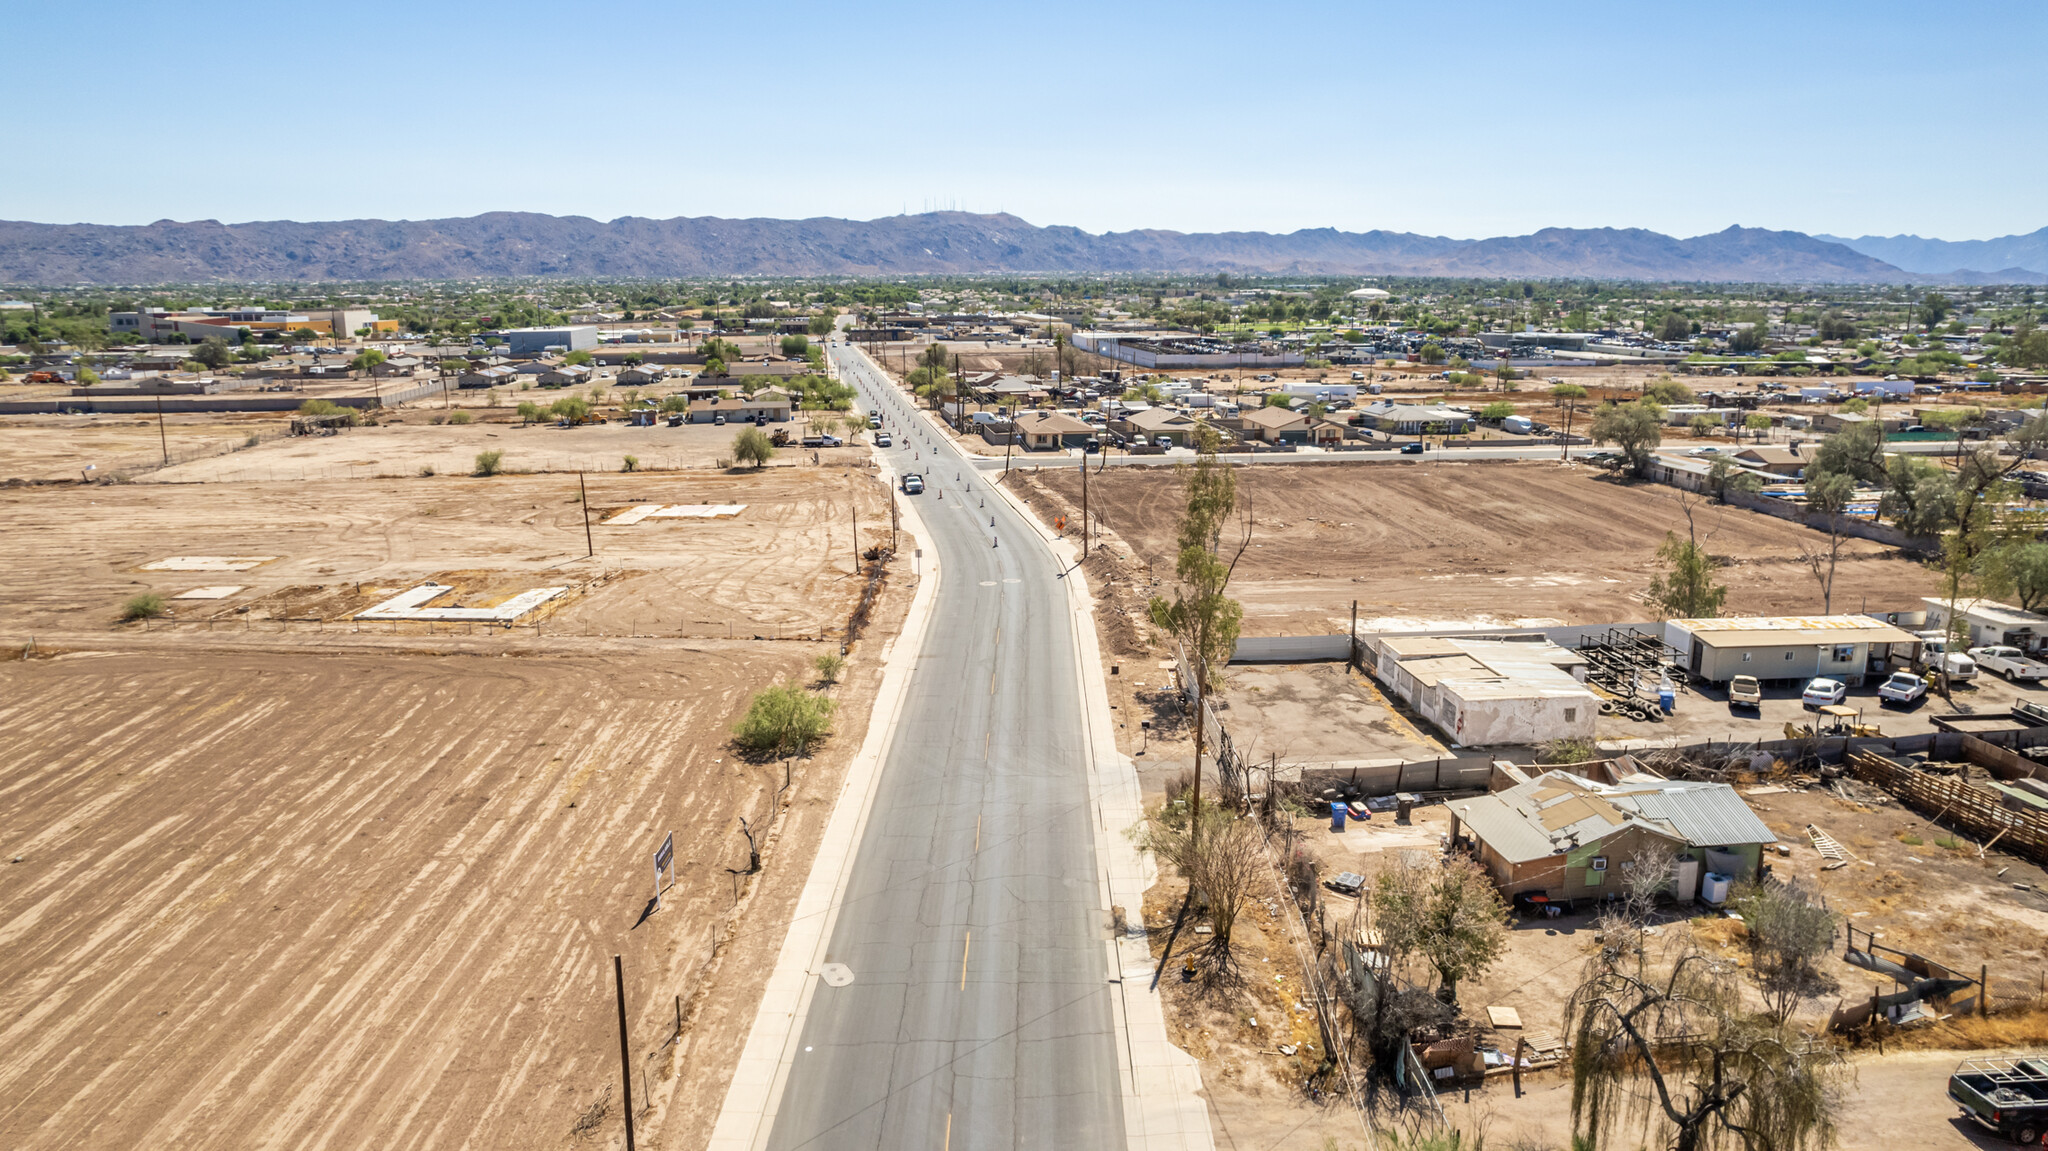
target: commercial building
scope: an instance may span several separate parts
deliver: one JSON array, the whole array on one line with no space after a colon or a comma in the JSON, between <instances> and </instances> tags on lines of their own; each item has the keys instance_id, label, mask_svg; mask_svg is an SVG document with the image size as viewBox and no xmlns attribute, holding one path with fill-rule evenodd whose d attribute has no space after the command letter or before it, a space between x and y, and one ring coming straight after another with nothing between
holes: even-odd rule
<instances>
[{"instance_id":1,"label":"commercial building","mask_svg":"<svg viewBox=\"0 0 2048 1151\"><path fill-rule=\"evenodd\" d=\"M791 417L792 403L787 395L769 393L765 391L751 398L718 398L693 400L688 410L687 421L691 423L716 423L721 416L729 423L766 421L771 422L787 422Z\"/></svg>"},{"instance_id":2,"label":"commercial building","mask_svg":"<svg viewBox=\"0 0 2048 1151\"><path fill-rule=\"evenodd\" d=\"M1750 617L1670 620L1665 624L1665 641L1693 677L1721 684L1738 675L1752 675L1762 681L1796 681L1824 675L1856 686L1867 676L1888 675L1893 658L1909 659L1918 654L1917 636L1865 614L1791 617Z\"/></svg>"},{"instance_id":3,"label":"commercial building","mask_svg":"<svg viewBox=\"0 0 2048 1151\"><path fill-rule=\"evenodd\" d=\"M344 308L297 310L229 307L173 311L159 307L109 314L108 326L111 333L136 335L151 343L166 342L179 336L196 343L212 336L239 343L241 328L253 333L294 333L309 330L320 336L347 337L364 328L374 331L396 331L398 322L381 320L373 310Z\"/></svg>"},{"instance_id":4,"label":"commercial building","mask_svg":"<svg viewBox=\"0 0 2048 1151\"><path fill-rule=\"evenodd\" d=\"M1265 342L1237 344L1221 339L1195 336L1149 335L1096 331L1074 331L1069 338L1074 348L1148 369L1163 368L1259 368L1301 366L1306 358L1304 351L1282 349Z\"/></svg>"},{"instance_id":5,"label":"commercial building","mask_svg":"<svg viewBox=\"0 0 2048 1151\"><path fill-rule=\"evenodd\" d=\"M1594 739L1601 698L1584 684L1586 657L1536 636L1505 639L1378 636L1365 641L1381 683L1462 746L1529 745L1553 739Z\"/></svg>"},{"instance_id":6,"label":"commercial building","mask_svg":"<svg viewBox=\"0 0 2048 1151\"><path fill-rule=\"evenodd\" d=\"M541 327L510 329L496 334L505 341L508 355L542 355L551 349L563 351L584 351L596 348L600 342L596 325L572 325L560 327Z\"/></svg>"},{"instance_id":7,"label":"commercial building","mask_svg":"<svg viewBox=\"0 0 2048 1151\"><path fill-rule=\"evenodd\" d=\"M1966 647L2002 645L2017 647L2031 655L2048 650L2048 616L1988 600L1970 599L1958 602L1956 614L1962 616ZM1950 616L1948 600L1925 596L1922 601L1926 606L1926 630L1946 632Z\"/></svg>"},{"instance_id":8,"label":"commercial building","mask_svg":"<svg viewBox=\"0 0 2048 1151\"><path fill-rule=\"evenodd\" d=\"M1635 887L1637 867L1656 867L1663 882L1649 881L1674 899L1687 903L1699 895L1702 878L1711 873L1732 882L1758 876L1764 847L1777 837L1728 784L1676 781L1624 768L1609 783L1558 769L1488 796L1453 803L1453 837L1470 834L1480 861L1504 895L1539 894L1554 902L1609 898Z\"/></svg>"}]
</instances>

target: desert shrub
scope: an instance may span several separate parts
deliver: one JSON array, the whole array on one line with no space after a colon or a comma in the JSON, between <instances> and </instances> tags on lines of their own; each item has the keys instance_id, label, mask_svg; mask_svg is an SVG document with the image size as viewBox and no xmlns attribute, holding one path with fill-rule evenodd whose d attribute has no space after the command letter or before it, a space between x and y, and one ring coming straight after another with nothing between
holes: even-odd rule
<instances>
[{"instance_id":1,"label":"desert shrub","mask_svg":"<svg viewBox=\"0 0 2048 1151\"><path fill-rule=\"evenodd\" d=\"M1908 832L1900 835L1899 838L1902 843L1909 846L1919 846L1924 844L1925 840L1920 836L1914 833Z\"/></svg>"},{"instance_id":2,"label":"desert shrub","mask_svg":"<svg viewBox=\"0 0 2048 1151\"><path fill-rule=\"evenodd\" d=\"M821 682L828 684L836 683L842 673L845 663L844 658L836 653L827 653L818 656L814 663Z\"/></svg>"},{"instance_id":3,"label":"desert shrub","mask_svg":"<svg viewBox=\"0 0 2048 1151\"><path fill-rule=\"evenodd\" d=\"M301 415L312 417L346 415L348 426L356 426L360 421L360 414L356 409L344 407L323 399L312 398L303 401L298 410Z\"/></svg>"},{"instance_id":4,"label":"desert shrub","mask_svg":"<svg viewBox=\"0 0 2048 1151\"><path fill-rule=\"evenodd\" d=\"M420 467L417 474L422 478L435 476L436 471L433 465L427 464Z\"/></svg>"},{"instance_id":5,"label":"desert shrub","mask_svg":"<svg viewBox=\"0 0 2048 1151\"><path fill-rule=\"evenodd\" d=\"M543 410L539 405L530 401L523 401L517 405L516 412L523 423L532 423L542 418Z\"/></svg>"},{"instance_id":6,"label":"desert shrub","mask_svg":"<svg viewBox=\"0 0 2048 1151\"><path fill-rule=\"evenodd\" d=\"M472 414L462 410L455 410L448 415L447 423L453 425L467 425L474 421Z\"/></svg>"},{"instance_id":7,"label":"desert shrub","mask_svg":"<svg viewBox=\"0 0 2048 1151\"><path fill-rule=\"evenodd\" d=\"M132 620L159 617L165 614L165 600L159 593L142 593L130 598L124 603L122 620Z\"/></svg>"},{"instance_id":8,"label":"desert shrub","mask_svg":"<svg viewBox=\"0 0 2048 1151\"><path fill-rule=\"evenodd\" d=\"M1585 763L1598 757L1592 741L1581 739L1565 738L1545 741L1536 746L1537 762L1543 764L1562 764Z\"/></svg>"},{"instance_id":9,"label":"desert shrub","mask_svg":"<svg viewBox=\"0 0 2048 1151\"><path fill-rule=\"evenodd\" d=\"M636 456L628 454L623 457L622 472L634 472L640 470L640 462Z\"/></svg>"},{"instance_id":10,"label":"desert shrub","mask_svg":"<svg viewBox=\"0 0 2048 1151\"><path fill-rule=\"evenodd\" d=\"M827 697L810 692L795 683L772 685L755 694L746 714L734 728L735 741L743 750L762 755L778 755L813 744L829 734L835 702Z\"/></svg>"},{"instance_id":11,"label":"desert shrub","mask_svg":"<svg viewBox=\"0 0 2048 1151\"><path fill-rule=\"evenodd\" d=\"M495 449L478 452L474 461L474 475L484 477L493 476L499 473L501 467L503 451Z\"/></svg>"}]
</instances>

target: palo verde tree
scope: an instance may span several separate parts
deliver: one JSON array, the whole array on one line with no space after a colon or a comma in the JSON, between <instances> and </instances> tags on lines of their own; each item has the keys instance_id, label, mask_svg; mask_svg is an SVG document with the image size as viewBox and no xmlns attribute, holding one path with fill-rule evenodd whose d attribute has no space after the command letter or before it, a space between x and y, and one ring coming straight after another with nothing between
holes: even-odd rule
<instances>
[{"instance_id":1,"label":"palo verde tree","mask_svg":"<svg viewBox=\"0 0 2048 1151\"><path fill-rule=\"evenodd\" d=\"M1250 512L1238 516L1236 478L1231 468L1219 459L1220 434L1205 424L1197 424L1197 462L1177 466L1186 499L1177 534L1176 586L1172 600L1153 596L1148 607L1152 621L1176 640L1194 681L1195 745L1193 807L1199 812L1202 754L1204 749L1203 708L1207 693L1215 688L1235 648L1242 619L1242 606L1226 594L1235 564L1250 544ZM1239 533L1234 550L1226 559L1222 552L1222 536L1235 519Z\"/></svg>"},{"instance_id":2,"label":"palo verde tree","mask_svg":"<svg viewBox=\"0 0 2048 1151\"><path fill-rule=\"evenodd\" d=\"M1820 472L1807 482L1806 491L1809 525L1817 515L1827 535L1826 545L1819 547L1801 547L1801 556L1818 583L1823 599L1823 615L1831 614L1832 590L1843 540L1844 517L1855 486L1851 476L1834 472Z\"/></svg>"}]
</instances>

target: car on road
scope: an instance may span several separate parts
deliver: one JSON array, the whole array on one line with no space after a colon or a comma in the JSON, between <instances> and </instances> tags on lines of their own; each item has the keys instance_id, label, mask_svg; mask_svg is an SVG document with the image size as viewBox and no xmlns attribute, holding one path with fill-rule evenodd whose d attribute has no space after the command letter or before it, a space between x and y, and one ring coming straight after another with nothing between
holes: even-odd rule
<instances>
[{"instance_id":1,"label":"car on road","mask_svg":"<svg viewBox=\"0 0 2048 1151\"><path fill-rule=\"evenodd\" d=\"M1400 454L1422 454L1427 450L1427 443L1418 441L1405 444L1400 448Z\"/></svg>"},{"instance_id":2,"label":"car on road","mask_svg":"<svg viewBox=\"0 0 2048 1151\"><path fill-rule=\"evenodd\" d=\"M2016 647L1993 645L1970 649L1968 655L1981 669L2004 676L2010 683L2038 682L2048 677L2048 664L2032 659Z\"/></svg>"},{"instance_id":3,"label":"car on road","mask_svg":"<svg viewBox=\"0 0 2048 1151\"><path fill-rule=\"evenodd\" d=\"M1881 704L1910 704L1924 697L1927 691L1927 683L1923 677L1909 671L1900 671L1893 674L1876 689Z\"/></svg>"},{"instance_id":4,"label":"car on road","mask_svg":"<svg viewBox=\"0 0 2048 1151\"><path fill-rule=\"evenodd\" d=\"M921 494L924 490L924 483L921 476L913 473L905 475L902 480L902 489L905 494L912 495Z\"/></svg>"},{"instance_id":5,"label":"car on road","mask_svg":"<svg viewBox=\"0 0 2048 1151\"><path fill-rule=\"evenodd\" d=\"M1691 449L1687 454L1695 457L1722 454L1722 449L1712 446L1704 446Z\"/></svg>"},{"instance_id":6,"label":"car on road","mask_svg":"<svg viewBox=\"0 0 2048 1151\"><path fill-rule=\"evenodd\" d=\"M880 447L889 447L893 446L893 440L889 432L878 432L874 439L875 444Z\"/></svg>"},{"instance_id":7,"label":"car on road","mask_svg":"<svg viewBox=\"0 0 2048 1151\"><path fill-rule=\"evenodd\" d=\"M1801 698L1803 706L1810 708L1842 703L1846 696L1847 685L1842 681L1824 677L1812 679L1803 692Z\"/></svg>"},{"instance_id":8,"label":"car on road","mask_svg":"<svg viewBox=\"0 0 2048 1151\"><path fill-rule=\"evenodd\" d=\"M870 429L880 429L883 424L879 416L871 414L868 419L868 425Z\"/></svg>"},{"instance_id":9,"label":"car on road","mask_svg":"<svg viewBox=\"0 0 2048 1151\"><path fill-rule=\"evenodd\" d=\"M1760 708L1762 699L1760 682L1755 676L1745 675L1737 675L1731 679L1728 691L1729 704L1731 708L1739 707Z\"/></svg>"}]
</instances>

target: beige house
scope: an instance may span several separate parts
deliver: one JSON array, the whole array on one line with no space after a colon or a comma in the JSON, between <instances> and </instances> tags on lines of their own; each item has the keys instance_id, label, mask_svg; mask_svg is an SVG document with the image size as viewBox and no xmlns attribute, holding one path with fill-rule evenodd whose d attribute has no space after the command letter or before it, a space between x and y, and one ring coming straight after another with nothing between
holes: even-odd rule
<instances>
[{"instance_id":1,"label":"beige house","mask_svg":"<svg viewBox=\"0 0 2048 1151\"><path fill-rule=\"evenodd\" d=\"M1051 450L1084 445L1087 440L1096 435L1095 429L1078 419L1056 412L1023 412L1015 418L1014 424L1021 446L1033 450Z\"/></svg>"}]
</instances>

